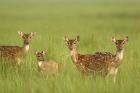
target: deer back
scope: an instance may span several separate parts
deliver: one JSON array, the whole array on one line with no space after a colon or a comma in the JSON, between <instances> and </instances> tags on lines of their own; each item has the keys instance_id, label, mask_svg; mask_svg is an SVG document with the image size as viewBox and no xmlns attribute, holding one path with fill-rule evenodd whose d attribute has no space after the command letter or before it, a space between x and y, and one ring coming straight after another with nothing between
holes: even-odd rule
<instances>
[{"instance_id":1,"label":"deer back","mask_svg":"<svg viewBox=\"0 0 140 93\"><path fill-rule=\"evenodd\" d=\"M58 67L59 69L58 65L59 64L54 61L46 61L42 62L43 63L39 66L38 66L41 71L46 71L48 73L57 73L58 71Z\"/></svg>"},{"instance_id":2,"label":"deer back","mask_svg":"<svg viewBox=\"0 0 140 93\"><path fill-rule=\"evenodd\" d=\"M24 55L22 47L14 46L0 46L0 57L3 58L12 58L13 59L19 57L17 58L23 57L23 53Z\"/></svg>"}]
</instances>

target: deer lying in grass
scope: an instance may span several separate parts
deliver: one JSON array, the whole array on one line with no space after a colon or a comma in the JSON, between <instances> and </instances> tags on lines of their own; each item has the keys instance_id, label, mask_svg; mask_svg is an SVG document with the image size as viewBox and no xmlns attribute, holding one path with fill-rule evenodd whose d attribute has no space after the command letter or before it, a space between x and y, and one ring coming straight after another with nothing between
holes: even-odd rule
<instances>
[{"instance_id":1,"label":"deer lying in grass","mask_svg":"<svg viewBox=\"0 0 140 93\"><path fill-rule=\"evenodd\" d=\"M42 52L37 52L35 53L38 63L37 65L39 73L40 72L47 72L49 74L56 74L58 72L59 68L58 63L57 63L54 61L45 61L44 57L46 54L46 52L44 51L40 51Z\"/></svg>"},{"instance_id":2,"label":"deer lying in grass","mask_svg":"<svg viewBox=\"0 0 140 93\"><path fill-rule=\"evenodd\" d=\"M30 43L32 38L35 34L35 32L31 32L30 34L25 34L22 32L18 32L19 36L22 38L23 42L23 46L22 47L18 46L0 46L0 59L9 60L15 62L15 64L20 64L21 60L22 57L28 52L29 48L29 43Z\"/></svg>"},{"instance_id":3,"label":"deer lying in grass","mask_svg":"<svg viewBox=\"0 0 140 93\"><path fill-rule=\"evenodd\" d=\"M126 37L122 40L116 40L113 36L112 41L115 43L117 50L116 54L114 56L112 53L106 52L97 52L94 54L89 54L83 55L78 53L76 47L77 43L80 41L80 37L78 36L77 35L76 39L70 39L66 37L65 36L64 40L70 50L71 57L73 62L76 66L79 71L81 72L83 76L87 75L89 72L93 72L94 73L98 72L102 73L103 76L106 76L111 74L113 75L114 83L115 81L115 80L117 72L119 66L122 62L123 56L124 45L127 41L128 43L128 37Z\"/></svg>"}]
</instances>

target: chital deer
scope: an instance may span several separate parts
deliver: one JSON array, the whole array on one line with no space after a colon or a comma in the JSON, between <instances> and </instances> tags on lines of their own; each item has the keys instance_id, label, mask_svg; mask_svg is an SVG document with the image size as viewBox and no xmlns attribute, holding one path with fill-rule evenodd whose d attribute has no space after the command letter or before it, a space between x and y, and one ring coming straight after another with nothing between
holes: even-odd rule
<instances>
[{"instance_id":1,"label":"chital deer","mask_svg":"<svg viewBox=\"0 0 140 93\"><path fill-rule=\"evenodd\" d=\"M70 50L71 57L73 62L76 66L79 71L84 75L88 74L90 71L96 73L96 72L100 72L105 76L112 74L113 76L114 81L115 83L115 79L117 72L118 66L120 65L123 58L123 54L124 44L128 41L128 37L127 37L122 40L117 40L114 38L111 40L116 44L117 50L117 52L114 56L112 53L106 52L97 52L94 54L89 54L83 55L78 53L76 47L76 45L80 40L79 36L77 36L76 39L72 39L70 40L69 38L65 37L64 40Z\"/></svg>"},{"instance_id":2,"label":"chital deer","mask_svg":"<svg viewBox=\"0 0 140 93\"><path fill-rule=\"evenodd\" d=\"M108 75L113 75L113 81L115 82L116 81L116 77L118 70L118 68L122 62L124 53L124 46L128 41L128 37L127 35L124 39L120 40L116 40L115 37L112 37L112 41L115 45L117 50L116 49L116 54L112 57L110 63L109 61L108 70Z\"/></svg>"},{"instance_id":3,"label":"chital deer","mask_svg":"<svg viewBox=\"0 0 140 93\"><path fill-rule=\"evenodd\" d=\"M46 52L44 51L39 51L41 52L36 52L35 54L38 62L37 65L38 68L37 68L39 72L47 72L49 74L56 74L58 72L59 68L58 62L57 64L55 61L50 61L52 60L48 61L45 61L44 57L46 54Z\"/></svg>"},{"instance_id":4,"label":"chital deer","mask_svg":"<svg viewBox=\"0 0 140 93\"><path fill-rule=\"evenodd\" d=\"M30 34L26 34L22 32L18 32L19 35L23 41L23 46L22 47L16 46L0 46L0 58L6 60L4 59L9 60L10 60L14 62L16 63L14 64L20 64L21 60L22 57L28 52L29 48L29 43L30 43L32 38L35 34L35 32L31 32Z\"/></svg>"}]
</instances>

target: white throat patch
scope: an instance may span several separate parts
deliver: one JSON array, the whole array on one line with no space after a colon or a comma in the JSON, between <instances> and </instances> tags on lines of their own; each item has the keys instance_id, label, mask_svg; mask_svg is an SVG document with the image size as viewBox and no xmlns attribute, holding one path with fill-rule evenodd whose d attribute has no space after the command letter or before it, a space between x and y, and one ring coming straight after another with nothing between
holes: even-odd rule
<instances>
[{"instance_id":1,"label":"white throat patch","mask_svg":"<svg viewBox=\"0 0 140 93\"><path fill-rule=\"evenodd\" d=\"M119 60L122 60L123 58L123 50L119 52L117 52L117 55L116 55Z\"/></svg>"},{"instance_id":2,"label":"white throat patch","mask_svg":"<svg viewBox=\"0 0 140 93\"><path fill-rule=\"evenodd\" d=\"M73 49L70 53L73 59L73 61L77 62L77 55L76 51L73 51Z\"/></svg>"},{"instance_id":3,"label":"white throat patch","mask_svg":"<svg viewBox=\"0 0 140 93\"><path fill-rule=\"evenodd\" d=\"M25 48L26 53L29 49L29 45L26 45Z\"/></svg>"},{"instance_id":4,"label":"white throat patch","mask_svg":"<svg viewBox=\"0 0 140 93\"><path fill-rule=\"evenodd\" d=\"M38 61L38 66L41 67L42 63L42 61L40 61L39 63Z\"/></svg>"}]
</instances>

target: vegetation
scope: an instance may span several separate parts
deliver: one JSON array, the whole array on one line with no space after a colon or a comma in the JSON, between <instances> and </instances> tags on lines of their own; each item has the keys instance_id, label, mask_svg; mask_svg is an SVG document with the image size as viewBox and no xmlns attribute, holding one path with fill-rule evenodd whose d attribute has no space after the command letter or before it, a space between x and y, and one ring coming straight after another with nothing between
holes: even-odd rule
<instances>
[{"instance_id":1,"label":"vegetation","mask_svg":"<svg viewBox=\"0 0 140 93\"><path fill-rule=\"evenodd\" d=\"M13 0L13 2L10 0L0 1L0 45L17 45L22 46L22 41L17 33L18 31L29 32L37 32L30 45L30 49L28 53L24 59L21 65L15 68L7 66L1 64L0 69L0 93L138 93L140 90L140 52L139 54L140 49L139 45L140 35L140 2L137 0L126 0L122 2L113 0L110 3L109 0L94 0L96 1L88 0L76 0L68 1L60 0L62 1L54 0ZM84 81L80 74L77 70L72 62L69 51L63 40L64 35L74 39L78 35L80 35L80 42L77 48L80 53L85 54L91 54L97 51L107 51L115 53L116 49L114 44L111 41L111 37L114 36L117 38L124 38L127 34L129 37L129 41L125 48L125 52L123 63L120 67L119 70L116 83L114 84L110 77L106 79L99 77L94 78L91 74ZM48 52L45 59L53 59L60 63L61 69L58 75L54 76L48 76L45 74L38 73L36 69L36 64L37 62L34 54L36 50L47 50Z\"/></svg>"}]
</instances>

